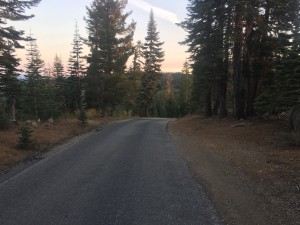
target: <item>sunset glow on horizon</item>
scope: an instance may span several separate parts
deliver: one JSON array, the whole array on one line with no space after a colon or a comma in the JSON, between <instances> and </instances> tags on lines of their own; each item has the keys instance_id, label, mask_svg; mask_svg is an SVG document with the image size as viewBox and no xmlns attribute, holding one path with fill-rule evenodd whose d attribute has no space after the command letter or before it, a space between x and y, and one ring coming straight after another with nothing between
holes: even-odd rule
<instances>
[{"instance_id":1,"label":"sunset glow on horizon","mask_svg":"<svg viewBox=\"0 0 300 225\"><path fill-rule=\"evenodd\" d=\"M90 6L92 0L66 0L62 1L54 0L43 0L37 7L27 11L27 14L34 14L35 17L27 21L15 22L11 24L18 29L25 31L26 37L31 33L36 40L42 59L45 63L46 68L52 66L55 55L60 56L66 69L72 45L76 21L77 21L80 34L83 38L87 37L86 26L84 19L83 19L86 14L86 6ZM160 41L164 42L163 49L165 52L165 60L162 66L162 72L180 72L184 62L189 55L186 53L187 47L178 44L185 39L186 34L176 23L182 21L186 16L186 12L187 0L174 1L171 5L169 1L151 0L128 0L126 11L133 11L128 21L134 20L137 24L134 39L135 44L139 39L143 42L147 32L147 24L149 20L149 14L152 7L158 31L160 34ZM17 55L21 60L21 69L26 65L26 43L22 43L25 45L25 49L21 49L17 50ZM89 54L89 49L84 45L84 55ZM130 61L126 64L130 67Z\"/></svg>"}]
</instances>

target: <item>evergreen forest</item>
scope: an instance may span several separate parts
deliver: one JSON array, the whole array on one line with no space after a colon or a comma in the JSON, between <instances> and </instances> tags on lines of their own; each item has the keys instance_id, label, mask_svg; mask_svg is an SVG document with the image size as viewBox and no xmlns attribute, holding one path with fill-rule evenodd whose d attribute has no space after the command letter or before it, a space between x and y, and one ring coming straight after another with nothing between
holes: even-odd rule
<instances>
[{"instance_id":1,"label":"evergreen forest","mask_svg":"<svg viewBox=\"0 0 300 225\"><path fill-rule=\"evenodd\" d=\"M126 11L127 0L94 0L86 9L85 21L88 37L82 37L77 24L75 24L72 47L67 65L63 65L62 60L58 55L54 56L53 65L47 67L41 56L34 33L26 37L24 32L9 25L9 21L21 21L25 22L34 16L27 15L26 10L37 6L42 0L10 1L0 1L0 128L9 127L12 122L31 120L45 121L71 115L76 116L84 123L86 110L94 109L101 116L112 116L116 115L154 117L181 117L186 115L203 113L207 117L215 116L226 117L230 115L240 119L254 116L279 114L290 110L300 102L300 28L299 0L188 0L186 19L177 25L187 32L186 39L179 44L187 45L190 56L182 66L182 70L177 73L163 73L161 67L164 60L164 40L160 40L159 29L155 20L155 13L149 8L149 19L144 40L134 43L135 21L128 22L131 12ZM22 62L16 55L17 48L25 48L27 53L25 72L18 69ZM83 55L83 46L87 46L90 51L87 55Z\"/></svg>"}]
</instances>

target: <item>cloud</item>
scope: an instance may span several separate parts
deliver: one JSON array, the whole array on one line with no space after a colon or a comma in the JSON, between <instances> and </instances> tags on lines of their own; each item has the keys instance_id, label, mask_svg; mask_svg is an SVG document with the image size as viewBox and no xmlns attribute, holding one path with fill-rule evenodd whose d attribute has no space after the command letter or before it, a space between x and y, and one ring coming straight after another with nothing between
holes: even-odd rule
<instances>
[{"instance_id":1,"label":"cloud","mask_svg":"<svg viewBox=\"0 0 300 225\"><path fill-rule=\"evenodd\" d=\"M179 20L176 14L167 10L154 6L150 4L143 0L129 0L129 4L131 4L145 11L150 12L151 8L153 9L154 15L160 18L168 21L174 23L178 23L179 21Z\"/></svg>"}]
</instances>

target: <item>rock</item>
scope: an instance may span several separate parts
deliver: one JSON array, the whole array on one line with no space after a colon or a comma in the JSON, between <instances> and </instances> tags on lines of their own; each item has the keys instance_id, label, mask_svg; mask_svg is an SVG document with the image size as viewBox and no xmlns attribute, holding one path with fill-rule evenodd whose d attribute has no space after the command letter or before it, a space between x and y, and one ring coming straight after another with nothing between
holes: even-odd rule
<instances>
[{"instance_id":1,"label":"rock","mask_svg":"<svg viewBox=\"0 0 300 225\"><path fill-rule=\"evenodd\" d=\"M280 119L287 120L289 117L289 113L285 112L283 112L279 114L278 117Z\"/></svg>"},{"instance_id":2,"label":"rock","mask_svg":"<svg viewBox=\"0 0 300 225\"><path fill-rule=\"evenodd\" d=\"M98 128L94 131L98 132L104 129L101 127L99 128Z\"/></svg>"},{"instance_id":3,"label":"rock","mask_svg":"<svg viewBox=\"0 0 300 225\"><path fill-rule=\"evenodd\" d=\"M32 127L36 128L40 127L39 126L37 122L33 122L31 123Z\"/></svg>"},{"instance_id":4,"label":"rock","mask_svg":"<svg viewBox=\"0 0 300 225\"><path fill-rule=\"evenodd\" d=\"M48 122L52 124L53 122L54 124L54 122L53 118L50 118L49 117Z\"/></svg>"}]
</instances>

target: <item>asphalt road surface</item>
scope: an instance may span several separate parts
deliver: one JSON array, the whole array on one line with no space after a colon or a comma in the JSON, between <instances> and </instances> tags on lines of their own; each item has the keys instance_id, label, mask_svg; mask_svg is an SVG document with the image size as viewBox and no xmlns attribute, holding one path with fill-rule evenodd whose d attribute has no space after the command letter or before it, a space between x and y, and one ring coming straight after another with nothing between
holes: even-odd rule
<instances>
[{"instance_id":1,"label":"asphalt road surface","mask_svg":"<svg viewBox=\"0 0 300 225\"><path fill-rule=\"evenodd\" d=\"M192 176L179 154L177 149L172 143L166 131L168 119L145 119L124 121L105 126L102 130L74 140L57 151L14 175L2 180L0 184L0 225L133 225L216 225L221 223L209 199L201 187Z\"/></svg>"}]
</instances>

